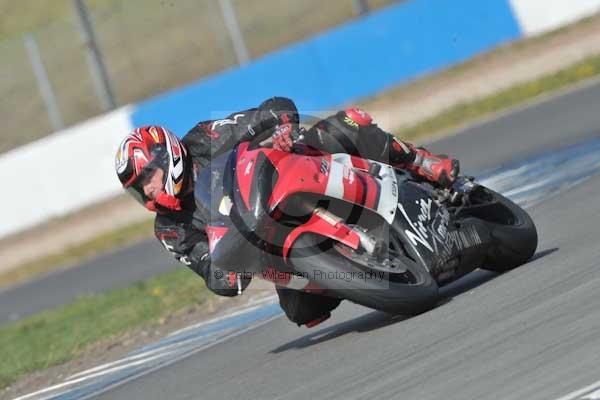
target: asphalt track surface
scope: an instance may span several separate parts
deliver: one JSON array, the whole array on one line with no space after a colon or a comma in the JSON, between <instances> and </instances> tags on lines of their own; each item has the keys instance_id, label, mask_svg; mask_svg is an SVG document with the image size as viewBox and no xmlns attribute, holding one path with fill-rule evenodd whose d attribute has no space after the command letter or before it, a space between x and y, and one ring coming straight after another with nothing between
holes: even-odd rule
<instances>
[{"instance_id":1,"label":"asphalt track surface","mask_svg":"<svg viewBox=\"0 0 600 400\"><path fill-rule=\"evenodd\" d=\"M102 256L97 257L79 266L56 271L33 281L9 288L0 291L0 324L20 319L38 312L68 303L80 296L101 292L110 289L128 286L134 282L142 280L173 268L177 263L165 250L157 240L146 240L127 248L118 250Z\"/></svg>"},{"instance_id":2,"label":"asphalt track surface","mask_svg":"<svg viewBox=\"0 0 600 400\"><path fill-rule=\"evenodd\" d=\"M444 290L446 301L436 309L412 318L394 317L345 302L327 322L311 330L300 328L280 318L103 394L102 399L197 399L275 399L401 398L410 399L555 399L600 380L600 340L600 270L598 238L600 215L600 174L583 183L530 209L538 227L540 239L537 256L526 265L502 275L480 270ZM431 145L432 149L459 156L467 173L473 173L521 158L599 136L600 118L600 85L594 85L475 127Z\"/></svg>"}]
</instances>

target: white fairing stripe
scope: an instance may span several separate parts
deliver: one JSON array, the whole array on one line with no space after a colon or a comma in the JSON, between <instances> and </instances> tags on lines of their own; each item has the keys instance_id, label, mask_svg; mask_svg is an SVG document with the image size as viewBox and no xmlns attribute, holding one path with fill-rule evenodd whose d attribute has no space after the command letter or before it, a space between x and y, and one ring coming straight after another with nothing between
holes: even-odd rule
<instances>
[{"instance_id":1,"label":"white fairing stripe","mask_svg":"<svg viewBox=\"0 0 600 400\"><path fill-rule=\"evenodd\" d=\"M375 211L391 224L394 220L398 202L398 191L396 175L394 168L386 164L370 160L367 160L371 163L376 163L381 165L379 176L374 178L379 182L380 190L380 196ZM327 184L326 195L337 198L343 199L343 172L344 166L354 170L350 155L342 153L331 155L331 163L329 179Z\"/></svg>"},{"instance_id":2,"label":"white fairing stripe","mask_svg":"<svg viewBox=\"0 0 600 400\"><path fill-rule=\"evenodd\" d=\"M339 162L336 159L334 162L333 155L330 160L329 174L325 194L328 196L336 198L343 199L344 193L343 176L343 172L344 164ZM347 160L350 160L349 156Z\"/></svg>"},{"instance_id":3,"label":"white fairing stripe","mask_svg":"<svg viewBox=\"0 0 600 400\"><path fill-rule=\"evenodd\" d=\"M398 202L398 191L396 175L394 168L386 164L380 163L381 167L380 174L381 179L378 179L380 186L380 193L379 202L377 205L377 211L388 223L392 224L393 220L394 220Z\"/></svg>"}]
</instances>

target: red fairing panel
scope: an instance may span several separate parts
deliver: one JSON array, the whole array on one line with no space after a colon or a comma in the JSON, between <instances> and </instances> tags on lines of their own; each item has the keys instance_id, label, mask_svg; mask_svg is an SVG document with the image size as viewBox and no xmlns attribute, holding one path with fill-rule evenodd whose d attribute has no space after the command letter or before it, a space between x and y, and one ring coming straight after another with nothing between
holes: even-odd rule
<instances>
[{"instance_id":1,"label":"red fairing panel","mask_svg":"<svg viewBox=\"0 0 600 400\"><path fill-rule=\"evenodd\" d=\"M269 209L273 210L290 196L297 193L313 193L347 201L373 210L391 223L394 217L397 201L397 192L396 179L392 167L382 165L380 176L376 178L368 173L369 161L345 154L314 156L301 155L269 149L260 149L246 152L248 143L240 144L236 170L238 185L242 197L248 209L253 176L257 157L262 152L267 156L278 172L278 179L268 201ZM298 227L285 239L283 257L287 258L291 246L301 234L311 232L334 239L357 250L360 242L359 236L344 224L332 221L325 216L315 213L307 223Z\"/></svg>"},{"instance_id":2,"label":"red fairing panel","mask_svg":"<svg viewBox=\"0 0 600 400\"><path fill-rule=\"evenodd\" d=\"M362 169L363 170L368 171L370 166L368 161L362 158L355 156L348 156L353 167L358 169Z\"/></svg>"},{"instance_id":3,"label":"red fairing panel","mask_svg":"<svg viewBox=\"0 0 600 400\"><path fill-rule=\"evenodd\" d=\"M269 201L269 205L272 209L294 193L315 193L343 200L373 209L377 208L377 200L379 196L379 186L376 180L367 173L358 169L362 167L368 167L368 163L361 159L357 159L347 165L332 160L332 155L326 155L318 157L302 156L283 152L283 157L278 154L275 158L272 151L269 156L279 173L279 178Z\"/></svg>"},{"instance_id":4,"label":"red fairing panel","mask_svg":"<svg viewBox=\"0 0 600 400\"><path fill-rule=\"evenodd\" d=\"M250 142L244 142L239 145L236 164L236 177L242 198L247 209L251 208L250 207L249 199L256 158L260 152L257 151L246 152Z\"/></svg>"},{"instance_id":5,"label":"red fairing panel","mask_svg":"<svg viewBox=\"0 0 600 400\"><path fill-rule=\"evenodd\" d=\"M264 148L257 150L247 151L249 143L245 142L239 145L236 176L241 196L247 208L251 206L249 201L252 185L252 180L255 169L256 159L261 152L267 156L278 172L279 178L270 199L269 204L272 208L281 201L292 194L299 192L308 192L324 194L328 175L320 172L322 159L330 159L330 154L322 157L307 156ZM329 165L330 161L325 161L323 165Z\"/></svg>"},{"instance_id":6,"label":"red fairing panel","mask_svg":"<svg viewBox=\"0 0 600 400\"><path fill-rule=\"evenodd\" d=\"M371 209L376 210L378 206L378 201L380 193L380 187L379 185L372 176L364 172L360 172L360 174L364 179L366 187L366 195L364 201L362 202L366 207Z\"/></svg>"},{"instance_id":7,"label":"red fairing panel","mask_svg":"<svg viewBox=\"0 0 600 400\"><path fill-rule=\"evenodd\" d=\"M344 200L376 210L380 188L376 180L366 172L359 170L368 170L369 162L360 158L346 155L342 163L332 160L332 155L312 156L300 155L269 149L263 149L246 152L249 143L243 143L239 146L236 174L241 196L247 208L250 208L249 200L257 156L261 152L267 156L280 175L269 200L269 207L273 209L288 197L296 193L316 193Z\"/></svg>"},{"instance_id":8,"label":"red fairing panel","mask_svg":"<svg viewBox=\"0 0 600 400\"><path fill-rule=\"evenodd\" d=\"M269 206L273 208L288 197L295 193L310 193L325 194L327 184L328 170L330 163L331 156L327 155L319 157L304 156L281 152L284 156L282 157L271 152L268 157L273 163L279 174L279 178L269 201Z\"/></svg>"},{"instance_id":9,"label":"red fairing panel","mask_svg":"<svg viewBox=\"0 0 600 400\"><path fill-rule=\"evenodd\" d=\"M224 237L227 232L229 228L225 227L209 226L205 226L205 230L207 234L209 246L209 252L212 254L216 246L220 240Z\"/></svg>"},{"instance_id":10,"label":"red fairing panel","mask_svg":"<svg viewBox=\"0 0 600 400\"><path fill-rule=\"evenodd\" d=\"M287 260L291 247L298 237L305 233L316 233L316 234L334 239L354 249L358 249L360 241L358 234L350 229L347 225L340 223L334 225L330 222L325 220L317 214L313 214L309 221L293 230L286 239L283 246L284 247L283 254L284 259Z\"/></svg>"}]
</instances>

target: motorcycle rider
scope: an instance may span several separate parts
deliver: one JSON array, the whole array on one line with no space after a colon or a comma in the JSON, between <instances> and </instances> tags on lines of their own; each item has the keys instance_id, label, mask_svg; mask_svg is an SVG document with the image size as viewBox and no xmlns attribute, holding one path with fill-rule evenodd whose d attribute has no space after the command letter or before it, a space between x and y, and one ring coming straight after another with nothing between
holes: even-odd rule
<instances>
[{"instance_id":1,"label":"motorcycle rider","mask_svg":"<svg viewBox=\"0 0 600 400\"><path fill-rule=\"evenodd\" d=\"M202 121L195 126L180 140L165 128L158 126L146 126L136 129L123 140L116 154L116 170L123 187L137 200L155 213L155 234L169 252L203 278L208 286L216 295L233 296L238 295L237 276L216 270L211 266L205 227L210 218L196 206L194 199L194 182L199 171L210 163L211 159L229 150L239 142L254 140L266 132L272 132L272 147L277 150L292 151L292 137L299 132L299 114L292 100L281 97L273 97L263 102L259 107L234 113L224 119ZM303 133L305 144L327 153L343 152L409 169L426 179L440 186L450 186L459 173L459 161L439 156L400 140L380 129L366 112L356 108L349 108L321 120ZM331 311L339 305L339 299L277 287L280 303L288 318L299 325L313 326L328 318ZM245 277L242 281L242 291L250 282Z\"/></svg>"}]
</instances>

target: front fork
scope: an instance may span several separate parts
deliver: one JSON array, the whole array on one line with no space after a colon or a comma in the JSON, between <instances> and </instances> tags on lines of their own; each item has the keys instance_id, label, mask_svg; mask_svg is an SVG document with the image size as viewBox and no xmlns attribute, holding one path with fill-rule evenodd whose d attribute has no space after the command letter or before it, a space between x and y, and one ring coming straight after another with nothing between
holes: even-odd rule
<instances>
[{"instance_id":1,"label":"front fork","mask_svg":"<svg viewBox=\"0 0 600 400\"><path fill-rule=\"evenodd\" d=\"M359 227L346 224L344 220L331 212L320 207L313 209L307 209L313 216L305 223L295 228L286 238L284 242L283 256L286 261L293 244L303 233L312 233L320 236L327 237L345 245L355 250L362 249L369 254L374 254L380 247L380 241L369 235Z\"/></svg>"},{"instance_id":2,"label":"front fork","mask_svg":"<svg viewBox=\"0 0 600 400\"><path fill-rule=\"evenodd\" d=\"M328 211L320 207L314 210L314 214L315 214L322 218L334 226L339 225L344 225L359 237L359 243L363 250L367 252L369 255L373 255L375 252L381 248L380 242L373 236L368 235L366 231L355 225L347 225L343 219Z\"/></svg>"}]
</instances>

